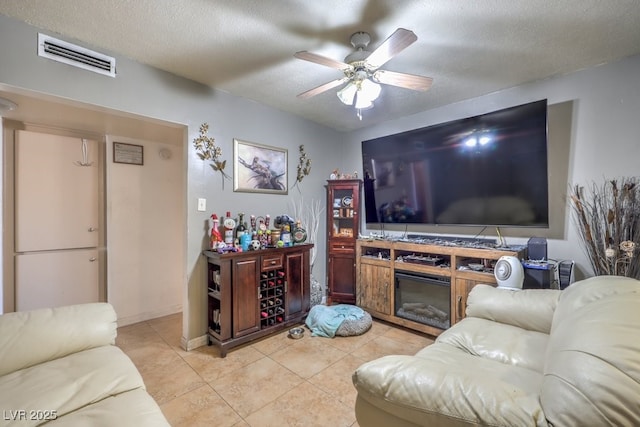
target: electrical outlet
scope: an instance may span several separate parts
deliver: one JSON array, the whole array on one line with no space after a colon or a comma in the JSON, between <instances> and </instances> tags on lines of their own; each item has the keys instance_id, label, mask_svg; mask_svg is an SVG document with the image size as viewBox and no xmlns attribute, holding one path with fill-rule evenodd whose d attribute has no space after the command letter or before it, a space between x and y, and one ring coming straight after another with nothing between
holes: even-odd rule
<instances>
[{"instance_id":1,"label":"electrical outlet","mask_svg":"<svg viewBox=\"0 0 640 427\"><path fill-rule=\"evenodd\" d=\"M206 199L204 198L199 198L198 201L197 210L200 211L206 211Z\"/></svg>"}]
</instances>

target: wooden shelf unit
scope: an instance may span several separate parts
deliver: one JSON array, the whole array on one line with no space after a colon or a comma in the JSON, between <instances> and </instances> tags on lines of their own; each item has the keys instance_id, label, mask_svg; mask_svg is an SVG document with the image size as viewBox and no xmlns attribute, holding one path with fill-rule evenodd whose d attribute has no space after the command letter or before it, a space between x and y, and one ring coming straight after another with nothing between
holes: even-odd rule
<instances>
[{"instance_id":1,"label":"wooden shelf unit","mask_svg":"<svg viewBox=\"0 0 640 427\"><path fill-rule=\"evenodd\" d=\"M327 304L339 303L354 304L356 300L356 281L355 242L359 233L359 225L360 197L362 186L362 181L357 179L339 179L327 181L326 189L327 197L327 287L328 293Z\"/></svg>"},{"instance_id":2,"label":"wooden shelf unit","mask_svg":"<svg viewBox=\"0 0 640 427\"><path fill-rule=\"evenodd\" d=\"M208 310L207 315L209 345L215 344L220 348L222 357L226 356L227 350L234 347L303 322L310 309L310 251L313 244L303 244L290 247L222 254L207 250L202 253L207 259Z\"/></svg>"},{"instance_id":3,"label":"wooden shelf unit","mask_svg":"<svg viewBox=\"0 0 640 427\"><path fill-rule=\"evenodd\" d=\"M512 250L485 249L427 244L375 239L358 239L356 243L356 304L367 311L374 317L434 336L440 335L442 329L407 319L395 315L395 302L394 281L396 271L431 275L450 278L450 321L452 325L464 318L467 297L472 288L478 284L497 284L491 268L501 256L515 256L521 259L525 256L526 250L519 247ZM404 262L401 257L414 257L415 262Z\"/></svg>"}]
</instances>

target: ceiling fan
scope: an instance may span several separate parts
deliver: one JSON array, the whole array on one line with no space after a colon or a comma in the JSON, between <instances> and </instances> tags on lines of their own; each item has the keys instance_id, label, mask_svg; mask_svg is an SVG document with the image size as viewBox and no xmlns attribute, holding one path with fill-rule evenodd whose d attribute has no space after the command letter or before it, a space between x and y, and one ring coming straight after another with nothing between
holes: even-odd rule
<instances>
[{"instance_id":1,"label":"ceiling fan","mask_svg":"<svg viewBox=\"0 0 640 427\"><path fill-rule=\"evenodd\" d=\"M344 87L338 91L337 95L344 104L355 106L358 117L362 119L361 110L373 107L373 103L379 95L381 90L379 83L394 86L420 91L426 91L431 87L433 79L429 77L378 69L388 61L417 40L417 36L412 31L399 28L372 52L366 50L371 40L370 35L365 32L356 32L351 37L351 43L356 50L347 56L343 62L307 51L301 51L293 54L297 58L340 70L345 76L299 94L298 97L304 99L314 96L346 83Z\"/></svg>"}]
</instances>

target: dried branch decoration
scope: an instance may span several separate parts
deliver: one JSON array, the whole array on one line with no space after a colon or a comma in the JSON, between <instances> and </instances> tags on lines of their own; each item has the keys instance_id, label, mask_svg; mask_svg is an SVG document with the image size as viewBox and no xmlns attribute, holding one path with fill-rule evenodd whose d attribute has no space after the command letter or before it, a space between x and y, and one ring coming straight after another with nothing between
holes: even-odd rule
<instances>
[{"instance_id":1,"label":"dried branch decoration","mask_svg":"<svg viewBox=\"0 0 640 427\"><path fill-rule=\"evenodd\" d=\"M307 157L307 155L304 149L304 145L301 144L299 147L300 156L299 158L299 162L297 166L297 174L296 181L292 188L299 184L304 178L310 174L311 168L311 159Z\"/></svg>"},{"instance_id":2,"label":"dried branch decoration","mask_svg":"<svg viewBox=\"0 0 640 427\"><path fill-rule=\"evenodd\" d=\"M221 173L223 177L223 189L224 187L224 179L230 179L230 176L223 170L226 166L226 160L221 160L222 152L221 148L215 145L215 139L207 135L210 126L206 123L203 123L199 128L200 135L193 140L194 147L198 155L203 161L210 160L212 169L217 172Z\"/></svg>"},{"instance_id":3,"label":"dried branch decoration","mask_svg":"<svg viewBox=\"0 0 640 427\"><path fill-rule=\"evenodd\" d=\"M640 247L640 187L638 178L632 177L607 181L600 187L593 184L590 189L589 194L585 195L583 187L575 186L571 194L571 199L575 221L587 256L596 275L615 275L632 277L640 280L640 258L637 252Z\"/></svg>"}]
</instances>

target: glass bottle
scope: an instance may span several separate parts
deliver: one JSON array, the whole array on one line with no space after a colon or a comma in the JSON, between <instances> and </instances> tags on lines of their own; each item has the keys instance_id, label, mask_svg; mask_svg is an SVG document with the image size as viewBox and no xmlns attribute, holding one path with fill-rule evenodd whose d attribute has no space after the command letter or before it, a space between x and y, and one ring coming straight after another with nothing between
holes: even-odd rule
<instances>
[{"instance_id":1,"label":"glass bottle","mask_svg":"<svg viewBox=\"0 0 640 427\"><path fill-rule=\"evenodd\" d=\"M244 217L244 213L239 213L238 216L239 218L237 227L235 232L237 241L241 243L242 236L245 234L246 230L246 226L243 221Z\"/></svg>"},{"instance_id":2,"label":"glass bottle","mask_svg":"<svg viewBox=\"0 0 640 427\"><path fill-rule=\"evenodd\" d=\"M227 211L223 222L224 234L224 241L227 246L233 246L234 240L234 231L236 224L235 220L231 216L230 211Z\"/></svg>"},{"instance_id":3,"label":"glass bottle","mask_svg":"<svg viewBox=\"0 0 640 427\"><path fill-rule=\"evenodd\" d=\"M305 229L301 227L301 221L297 219L292 235L292 239L295 244L299 244L304 242L307 238L307 233Z\"/></svg>"}]
</instances>

